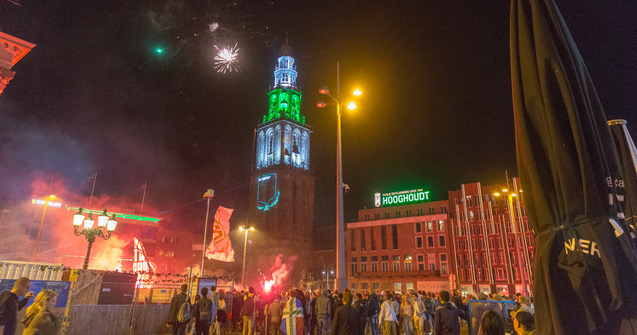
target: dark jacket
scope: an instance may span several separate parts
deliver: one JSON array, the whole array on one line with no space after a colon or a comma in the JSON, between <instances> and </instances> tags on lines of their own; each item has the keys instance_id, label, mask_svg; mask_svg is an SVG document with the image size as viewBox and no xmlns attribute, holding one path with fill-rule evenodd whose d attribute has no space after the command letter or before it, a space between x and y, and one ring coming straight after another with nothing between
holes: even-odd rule
<instances>
[{"instance_id":1,"label":"dark jacket","mask_svg":"<svg viewBox=\"0 0 637 335\"><path fill-rule=\"evenodd\" d=\"M357 311L350 305L344 305L336 309L333 321L331 327L331 335L359 335L359 315Z\"/></svg>"},{"instance_id":2,"label":"dark jacket","mask_svg":"<svg viewBox=\"0 0 637 335\"><path fill-rule=\"evenodd\" d=\"M55 315L48 311L43 311L36 314L30 315L32 316L27 316L23 322L24 324L24 329L22 335L58 335L60 331L61 327L61 323Z\"/></svg>"},{"instance_id":3,"label":"dark jacket","mask_svg":"<svg viewBox=\"0 0 637 335\"><path fill-rule=\"evenodd\" d=\"M359 314L359 329L361 333L365 330L366 323L369 317L368 314L368 305L366 300L365 299L361 299L356 301L354 307Z\"/></svg>"},{"instance_id":4,"label":"dark jacket","mask_svg":"<svg viewBox=\"0 0 637 335\"><path fill-rule=\"evenodd\" d=\"M379 313L380 311L380 303L378 297L375 293L373 293L369 295L368 302L368 315L371 317Z\"/></svg>"},{"instance_id":5,"label":"dark jacket","mask_svg":"<svg viewBox=\"0 0 637 335\"><path fill-rule=\"evenodd\" d=\"M459 317L467 320L468 318L464 311L461 310L454 305L450 302L446 302L437 308L434 314L434 335L458 335L460 332L460 328Z\"/></svg>"},{"instance_id":6,"label":"dark jacket","mask_svg":"<svg viewBox=\"0 0 637 335\"><path fill-rule=\"evenodd\" d=\"M334 320L335 315L335 311L340 307L343 306L343 303L341 299L336 299L334 303L333 302L332 307L331 320Z\"/></svg>"},{"instance_id":7,"label":"dark jacket","mask_svg":"<svg viewBox=\"0 0 637 335\"><path fill-rule=\"evenodd\" d=\"M186 300L187 299L189 299L187 295L183 292L182 292L172 298L170 307L169 311L168 322L171 323L178 323L177 316L179 312L179 310L182 305Z\"/></svg>"},{"instance_id":8,"label":"dark jacket","mask_svg":"<svg viewBox=\"0 0 637 335\"><path fill-rule=\"evenodd\" d=\"M202 297L193 304L193 316L196 322L204 321L210 324L212 315L212 310L213 304L211 300L206 297ZM202 320L200 315L202 312L204 313L208 312L209 319Z\"/></svg>"},{"instance_id":9,"label":"dark jacket","mask_svg":"<svg viewBox=\"0 0 637 335\"><path fill-rule=\"evenodd\" d=\"M17 312L24 307L27 303L29 299L23 298L22 300L18 300L18 296L16 294L9 291L5 291L0 294L0 325L4 325L4 334L9 334L14 335L17 323Z\"/></svg>"}]
</instances>

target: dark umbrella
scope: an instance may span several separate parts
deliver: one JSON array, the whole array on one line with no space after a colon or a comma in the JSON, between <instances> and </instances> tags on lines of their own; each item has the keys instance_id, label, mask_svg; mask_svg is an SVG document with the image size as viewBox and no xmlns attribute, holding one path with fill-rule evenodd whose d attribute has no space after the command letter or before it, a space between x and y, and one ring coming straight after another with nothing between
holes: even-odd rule
<instances>
[{"instance_id":1,"label":"dark umbrella","mask_svg":"<svg viewBox=\"0 0 637 335\"><path fill-rule=\"evenodd\" d=\"M621 202L623 206L626 224L634 230L637 223L637 150L630 134L627 129L625 120L610 120L608 122L611 132L619 157L625 188L625 200Z\"/></svg>"},{"instance_id":2,"label":"dark umbrella","mask_svg":"<svg viewBox=\"0 0 637 335\"><path fill-rule=\"evenodd\" d=\"M529 222L536 234L534 265L535 286L534 295L537 334L615 334L632 329L637 333L637 321L632 318L637 310L637 289L633 288L637 274L637 250L629 230L623 219L623 212L618 200L623 197L623 182L616 153L604 113L587 70L560 13L552 0L512 0L511 17L511 43L512 85L518 165Z\"/></svg>"}]
</instances>

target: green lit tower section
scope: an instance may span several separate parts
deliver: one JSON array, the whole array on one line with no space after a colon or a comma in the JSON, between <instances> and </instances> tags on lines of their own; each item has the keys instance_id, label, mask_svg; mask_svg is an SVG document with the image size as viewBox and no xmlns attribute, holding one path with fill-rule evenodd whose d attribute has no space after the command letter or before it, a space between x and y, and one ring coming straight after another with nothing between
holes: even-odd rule
<instances>
[{"instance_id":1,"label":"green lit tower section","mask_svg":"<svg viewBox=\"0 0 637 335\"><path fill-rule=\"evenodd\" d=\"M259 233L264 235L254 241L252 247L259 250L258 254L248 255L248 270L253 265L262 267L274 264L277 255L290 256L294 255L299 257L297 264L308 264L311 260L312 232L314 217L314 178L310 158L310 139L312 132L301 112L302 93L297 84L297 71L295 60L291 55L291 47L286 44L282 48L274 68L274 85L267 94L267 110L255 130L254 151L254 162L251 178L249 219ZM303 271L303 266L296 266L290 278Z\"/></svg>"}]
</instances>

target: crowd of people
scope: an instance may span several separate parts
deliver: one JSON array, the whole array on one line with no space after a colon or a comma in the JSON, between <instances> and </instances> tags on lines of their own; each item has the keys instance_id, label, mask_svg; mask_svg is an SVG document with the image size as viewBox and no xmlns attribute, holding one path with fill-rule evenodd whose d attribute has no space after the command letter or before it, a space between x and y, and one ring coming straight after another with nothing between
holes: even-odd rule
<instances>
[{"instance_id":1,"label":"crowd of people","mask_svg":"<svg viewBox=\"0 0 637 335\"><path fill-rule=\"evenodd\" d=\"M357 293L347 289L343 292L323 290L313 291L301 289L292 289L283 293L267 292L256 293L253 287L245 291L217 292L211 287L212 296L208 298L208 289L203 287L194 304L193 319L181 322L177 320L178 308L182 305L188 285L183 285L183 293L173 298L169 320L174 334L185 335L188 322L194 324L192 334L210 334L211 330L219 334L218 322L230 322L241 327L243 335L253 335L257 332L262 335L397 335L460 334L461 324L470 320L469 300L498 301L515 301L516 307L510 314L513 329L506 329L506 321L501 312L485 309L479 311L479 315L473 315L478 320L473 325L480 335L534 334L534 310L530 299L520 294L508 297L497 294L487 295L481 292L478 296L454 294L444 290L436 293L411 290L403 293L365 291Z\"/></svg>"}]
</instances>

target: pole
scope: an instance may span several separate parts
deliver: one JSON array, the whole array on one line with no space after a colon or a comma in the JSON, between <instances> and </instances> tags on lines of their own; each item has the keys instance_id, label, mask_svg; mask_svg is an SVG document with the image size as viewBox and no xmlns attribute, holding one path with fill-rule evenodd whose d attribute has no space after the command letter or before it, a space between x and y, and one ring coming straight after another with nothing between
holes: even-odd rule
<instances>
[{"instance_id":1,"label":"pole","mask_svg":"<svg viewBox=\"0 0 637 335\"><path fill-rule=\"evenodd\" d=\"M142 201L140 209L140 216L143 212L143 210L145 199L147 187L147 182L145 182L144 186L143 184L144 189Z\"/></svg>"},{"instance_id":2,"label":"pole","mask_svg":"<svg viewBox=\"0 0 637 335\"><path fill-rule=\"evenodd\" d=\"M509 208L511 219L511 223L515 239L516 256L518 260L518 266L523 287L524 294L528 297L529 295L528 290L526 284L525 272L523 266L523 260L520 251L520 244L518 234L518 229L516 229L516 225L514 212L512 195L507 194L509 202Z\"/></svg>"},{"instance_id":3,"label":"pole","mask_svg":"<svg viewBox=\"0 0 637 335\"><path fill-rule=\"evenodd\" d=\"M207 200L207 208L205 221L205 225L203 241L202 253L201 272L201 277L205 276L204 275L204 265L206 249L207 226L209 217L210 199L212 198L214 191L210 189L208 189L206 193L205 193L203 197L208 199Z\"/></svg>"},{"instance_id":4,"label":"pole","mask_svg":"<svg viewBox=\"0 0 637 335\"><path fill-rule=\"evenodd\" d=\"M90 208L91 205L94 192L95 184L96 183L97 171L96 171L93 177L94 181L93 182L92 189L89 201L88 207Z\"/></svg>"},{"instance_id":5,"label":"pole","mask_svg":"<svg viewBox=\"0 0 637 335\"><path fill-rule=\"evenodd\" d=\"M31 262L34 262L36 254L37 254L39 248L41 231L42 231L43 223L45 216L46 210L48 206L50 198L50 195L45 201L43 212L40 223L38 233L36 239L35 244L31 258Z\"/></svg>"},{"instance_id":6,"label":"pole","mask_svg":"<svg viewBox=\"0 0 637 335\"><path fill-rule=\"evenodd\" d=\"M83 269L88 269L89 259L90 254L92 246L94 239L88 239L88 246L86 256L84 262Z\"/></svg>"},{"instance_id":7,"label":"pole","mask_svg":"<svg viewBox=\"0 0 637 335\"><path fill-rule=\"evenodd\" d=\"M347 286L344 243L344 220L343 197L342 157L341 136L341 124L342 106L339 100L336 105L337 105L337 157L336 194L337 200L336 204L337 210L337 251L335 288L342 292Z\"/></svg>"},{"instance_id":8,"label":"pole","mask_svg":"<svg viewBox=\"0 0 637 335\"><path fill-rule=\"evenodd\" d=\"M248 230L246 229L244 229L244 245L242 271L242 280L241 282L243 287L245 288L245 268L246 260L247 244Z\"/></svg>"}]
</instances>

